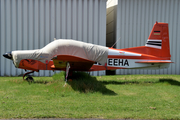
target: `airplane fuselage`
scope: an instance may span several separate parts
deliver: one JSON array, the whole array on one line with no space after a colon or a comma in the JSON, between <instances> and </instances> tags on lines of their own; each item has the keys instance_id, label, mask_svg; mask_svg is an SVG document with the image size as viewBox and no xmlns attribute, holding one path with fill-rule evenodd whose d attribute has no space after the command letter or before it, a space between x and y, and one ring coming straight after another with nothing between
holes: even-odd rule
<instances>
[{"instance_id":1,"label":"airplane fuselage","mask_svg":"<svg viewBox=\"0 0 180 120\"><path fill-rule=\"evenodd\" d=\"M150 55L135 53L123 51L120 48L119 50L117 49L110 48L109 50L107 62L106 67L107 65L106 69L102 69L104 68L101 64L97 63L95 63L92 67L92 69L94 72L93 68L96 69L98 68L102 70L107 70L124 69L161 69L168 68L170 63L171 63L171 60L162 60L162 58L155 57Z\"/></svg>"},{"instance_id":2,"label":"airplane fuselage","mask_svg":"<svg viewBox=\"0 0 180 120\"><path fill-rule=\"evenodd\" d=\"M48 44L41 49L35 50L28 50L14 51L6 53L3 56L6 58L13 60L15 67L27 70L37 71L42 70L62 70L66 71L68 67L70 71L98 71L105 70L128 69L161 69L168 68L169 64L172 63L171 60L170 49L169 44L169 40L168 23L160 23L156 22L153 27L145 46L136 47L120 49L116 49L82 42L74 40L66 40L68 39L62 40L63 39L56 40Z\"/></svg>"}]
</instances>

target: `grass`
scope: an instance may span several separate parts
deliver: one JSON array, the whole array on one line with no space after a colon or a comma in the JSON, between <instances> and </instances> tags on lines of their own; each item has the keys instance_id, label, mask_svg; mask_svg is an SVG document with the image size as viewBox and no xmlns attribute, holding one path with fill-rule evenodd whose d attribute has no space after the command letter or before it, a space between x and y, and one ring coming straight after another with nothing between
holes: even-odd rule
<instances>
[{"instance_id":1,"label":"grass","mask_svg":"<svg viewBox=\"0 0 180 120\"><path fill-rule=\"evenodd\" d=\"M22 77L0 77L0 118L68 118L100 118L115 119L122 118L145 119L180 119L180 75L124 75L104 76L92 77L85 73L74 73L73 81L69 81L65 86L64 78L64 74L62 71L60 74L56 74L51 77L34 77L35 81L34 83L29 83L22 80Z\"/></svg>"}]
</instances>

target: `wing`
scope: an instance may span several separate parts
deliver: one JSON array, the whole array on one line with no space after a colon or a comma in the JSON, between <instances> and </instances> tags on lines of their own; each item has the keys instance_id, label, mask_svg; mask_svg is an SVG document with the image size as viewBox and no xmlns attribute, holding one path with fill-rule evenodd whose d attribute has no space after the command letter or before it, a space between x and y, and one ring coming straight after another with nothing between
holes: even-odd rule
<instances>
[{"instance_id":1,"label":"wing","mask_svg":"<svg viewBox=\"0 0 180 120\"><path fill-rule=\"evenodd\" d=\"M94 61L92 61L82 58L76 56L68 55L60 55L53 57L53 65L51 67L52 69L57 70L64 70L66 69L66 65L68 61L70 65L70 69L76 71L89 71L92 66L94 63Z\"/></svg>"}]
</instances>

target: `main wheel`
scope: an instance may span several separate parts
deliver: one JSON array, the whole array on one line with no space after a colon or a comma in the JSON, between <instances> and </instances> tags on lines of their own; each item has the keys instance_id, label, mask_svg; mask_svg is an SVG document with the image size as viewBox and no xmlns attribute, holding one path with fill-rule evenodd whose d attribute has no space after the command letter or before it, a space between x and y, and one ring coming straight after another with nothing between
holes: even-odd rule
<instances>
[{"instance_id":1,"label":"main wheel","mask_svg":"<svg viewBox=\"0 0 180 120\"><path fill-rule=\"evenodd\" d=\"M34 82L34 80L32 76L27 76L26 80L29 82L32 82L30 83Z\"/></svg>"}]
</instances>

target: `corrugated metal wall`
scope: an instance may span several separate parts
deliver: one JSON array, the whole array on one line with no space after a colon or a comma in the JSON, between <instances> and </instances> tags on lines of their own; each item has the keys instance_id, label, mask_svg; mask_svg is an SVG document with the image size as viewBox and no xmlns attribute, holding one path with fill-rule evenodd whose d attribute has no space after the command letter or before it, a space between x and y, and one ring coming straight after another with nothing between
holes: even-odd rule
<instances>
[{"instance_id":1,"label":"corrugated metal wall","mask_svg":"<svg viewBox=\"0 0 180 120\"><path fill-rule=\"evenodd\" d=\"M169 31L170 47L172 59L172 61L176 63L169 65L171 66L167 69L157 70L117 70L117 74L180 74L180 46L179 48L180 42L180 1L178 0L120 0L118 1L117 14L117 32L116 39L120 39L120 40L117 44L117 48L124 48L140 46L144 46L147 40L153 26L156 21L169 23Z\"/></svg>"},{"instance_id":2,"label":"corrugated metal wall","mask_svg":"<svg viewBox=\"0 0 180 120\"><path fill-rule=\"evenodd\" d=\"M11 61L6 59L2 57L3 53L14 50L38 49L43 47L50 42L54 40L54 38L61 39L74 39L85 42L97 44L105 46L106 44L106 0L1 0L0 3L0 56L1 54L0 61L0 76L14 76L24 74L24 70L16 69ZM40 73L35 73L36 76L40 75L41 76L50 76L54 73L51 71L40 71ZM103 75L106 73L103 71L101 72L97 72L91 73L94 75Z\"/></svg>"}]
</instances>

